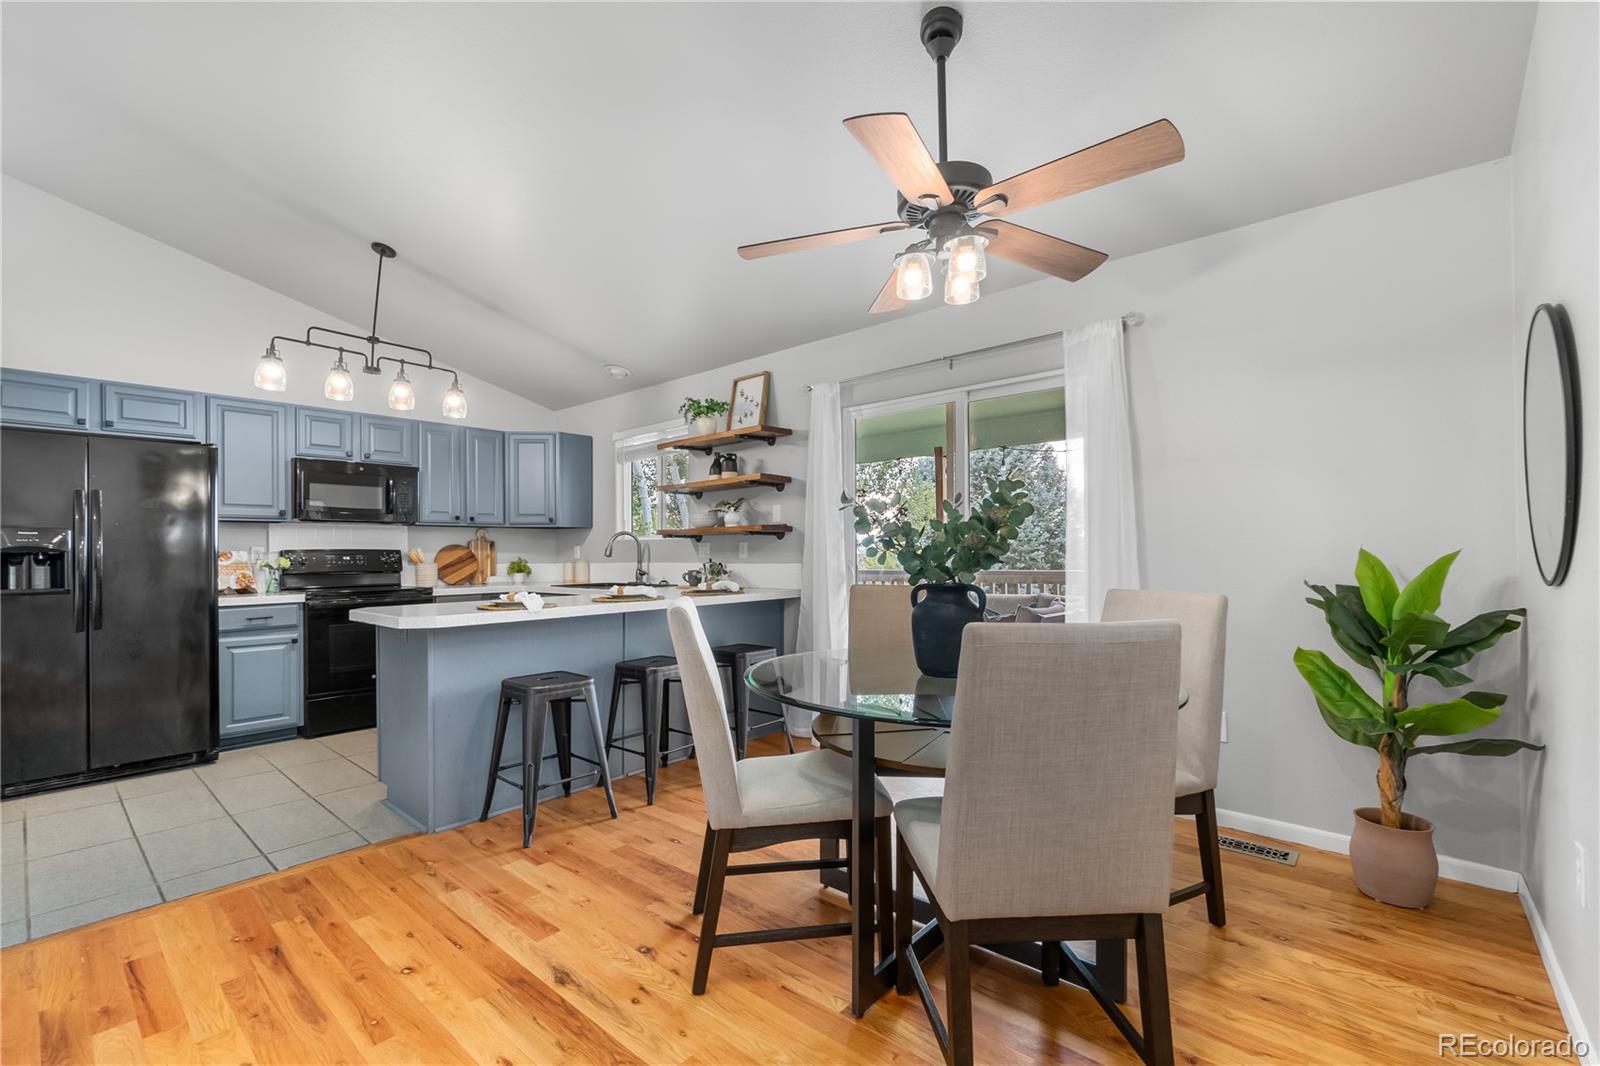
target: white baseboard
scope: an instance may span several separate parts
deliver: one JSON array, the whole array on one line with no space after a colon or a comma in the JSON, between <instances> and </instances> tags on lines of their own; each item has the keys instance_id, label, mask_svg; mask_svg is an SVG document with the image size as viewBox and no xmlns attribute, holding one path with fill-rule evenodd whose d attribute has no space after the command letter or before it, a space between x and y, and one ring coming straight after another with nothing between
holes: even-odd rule
<instances>
[{"instance_id":1,"label":"white baseboard","mask_svg":"<svg viewBox=\"0 0 1600 1066\"><path fill-rule=\"evenodd\" d=\"M1217 813L1219 825L1341 854L1349 854L1349 835L1285 822L1240 812L1219 809ZM1438 859L1440 875L1447 879L1512 893L1516 893L1522 880L1517 871L1495 867L1469 860L1440 855Z\"/></svg>"},{"instance_id":2,"label":"white baseboard","mask_svg":"<svg viewBox=\"0 0 1600 1066\"><path fill-rule=\"evenodd\" d=\"M1589 1066L1600 1066L1600 1053L1591 1042L1571 989L1567 982L1537 908L1525 880L1519 876L1517 892L1528 920L1547 975L1550 981L1569 1034L1575 1047L1581 1044L1587 1048L1587 1053L1579 1060Z\"/></svg>"}]
</instances>

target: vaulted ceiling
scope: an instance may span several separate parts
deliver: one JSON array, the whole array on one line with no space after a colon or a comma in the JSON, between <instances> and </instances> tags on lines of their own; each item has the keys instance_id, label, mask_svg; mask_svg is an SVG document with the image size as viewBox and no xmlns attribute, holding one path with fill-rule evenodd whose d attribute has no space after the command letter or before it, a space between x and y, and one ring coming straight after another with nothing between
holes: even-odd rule
<instances>
[{"instance_id":1,"label":"vaulted ceiling","mask_svg":"<svg viewBox=\"0 0 1600 1066\"><path fill-rule=\"evenodd\" d=\"M7 174L349 322L368 321L374 238L398 247L401 259L385 272L384 334L431 347L447 362L554 408L872 324L865 311L900 246L893 237L752 263L737 258L738 244L893 218L894 189L839 123L849 114L904 110L935 140L933 70L916 37L922 7L913 4L4 4L3 15L3 166ZM1533 4L974 4L966 5L966 34L949 66L951 156L982 162L999 178L1163 116L1174 121L1188 144L1185 162L1016 216L1013 220L1122 257L1507 154L1533 19ZM986 292L1035 280L1039 275L998 262ZM607 361L633 369L626 384L605 377Z\"/></svg>"}]
</instances>

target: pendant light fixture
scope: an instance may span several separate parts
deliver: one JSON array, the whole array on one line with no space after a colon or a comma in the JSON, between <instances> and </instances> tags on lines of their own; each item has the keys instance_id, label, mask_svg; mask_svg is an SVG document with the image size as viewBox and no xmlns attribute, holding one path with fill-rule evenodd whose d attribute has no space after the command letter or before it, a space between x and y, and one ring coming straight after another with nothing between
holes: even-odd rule
<instances>
[{"instance_id":1,"label":"pendant light fixture","mask_svg":"<svg viewBox=\"0 0 1600 1066\"><path fill-rule=\"evenodd\" d=\"M972 275L976 281L986 277L986 261L985 250L989 239L978 232L962 234L951 239L946 246L949 269L955 272Z\"/></svg>"},{"instance_id":2,"label":"pendant light fixture","mask_svg":"<svg viewBox=\"0 0 1600 1066\"><path fill-rule=\"evenodd\" d=\"M947 269L944 290L944 302L953 305L963 305L976 302L979 298L979 284L976 275Z\"/></svg>"},{"instance_id":3,"label":"pendant light fixture","mask_svg":"<svg viewBox=\"0 0 1600 1066\"><path fill-rule=\"evenodd\" d=\"M896 295L903 300L918 300L926 297L932 293L934 267L934 257L919 246L914 245L896 257Z\"/></svg>"},{"instance_id":4,"label":"pendant light fixture","mask_svg":"<svg viewBox=\"0 0 1600 1066\"><path fill-rule=\"evenodd\" d=\"M397 364L397 372L388 392L388 407L398 411L412 411L415 407L416 399L414 387L406 373L407 366L450 374L453 381L443 396L442 411L446 418L461 419L466 418L467 402L456 371L436 363L427 349L383 339L376 334L383 260L397 257L395 249L381 242L372 242L371 249L379 256L371 328L366 336L321 326L308 327L303 338L274 335L254 370L254 386L266 391L283 392L287 384L287 370L275 347L278 341L335 352L335 361L324 381L324 397L337 402L351 402L354 398L354 383L346 362L346 356L360 357L362 373L372 375L382 374L384 362ZM312 339L313 333L365 343L368 349L365 353L347 348L339 343L327 343ZM396 349L420 358L378 354L379 347Z\"/></svg>"}]
</instances>

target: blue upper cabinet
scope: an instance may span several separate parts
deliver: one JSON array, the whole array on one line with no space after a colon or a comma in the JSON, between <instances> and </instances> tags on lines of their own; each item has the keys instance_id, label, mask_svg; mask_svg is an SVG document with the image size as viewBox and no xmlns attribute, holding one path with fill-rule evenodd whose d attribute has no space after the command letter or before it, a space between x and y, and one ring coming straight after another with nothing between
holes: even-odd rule
<instances>
[{"instance_id":1,"label":"blue upper cabinet","mask_svg":"<svg viewBox=\"0 0 1600 1066\"><path fill-rule=\"evenodd\" d=\"M289 518L290 408L278 403L211 397L207 399L207 440L218 447L218 467L216 493L219 518L276 521Z\"/></svg>"},{"instance_id":2,"label":"blue upper cabinet","mask_svg":"<svg viewBox=\"0 0 1600 1066\"><path fill-rule=\"evenodd\" d=\"M97 429L98 388L87 380L51 374L19 370L0 370L0 424L93 431Z\"/></svg>"},{"instance_id":3,"label":"blue upper cabinet","mask_svg":"<svg viewBox=\"0 0 1600 1066\"><path fill-rule=\"evenodd\" d=\"M562 527L587 527L592 525L593 465L593 439L585 435L565 433L511 433L506 435L507 461L507 525Z\"/></svg>"},{"instance_id":4,"label":"blue upper cabinet","mask_svg":"<svg viewBox=\"0 0 1600 1066\"><path fill-rule=\"evenodd\" d=\"M296 407L295 412L295 454L303 457L348 460L355 459L357 430L355 414L334 410L304 407Z\"/></svg>"},{"instance_id":5,"label":"blue upper cabinet","mask_svg":"<svg viewBox=\"0 0 1600 1066\"><path fill-rule=\"evenodd\" d=\"M199 393L125 384L106 383L101 386L101 430L106 433L200 441L204 434L204 411L203 398Z\"/></svg>"},{"instance_id":6,"label":"blue upper cabinet","mask_svg":"<svg viewBox=\"0 0 1600 1066\"><path fill-rule=\"evenodd\" d=\"M361 415L359 421L360 461L418 466L418 438L417 423L410 420Z\"/></svg>"},{"instance_id":7,"label":"blue upper cabinet","mask_svg":"<svg viewBox=\"0 0 1600 1066\"><path fill-rule=\"evenodd\" d=\"M462 524L468 513L465 507L465 478L466 431L463 427L424 423L418 427L420 441L418 469L418 524Z\"/></svg>"},{"instance_id":8,"label":"blue upper cabinet","mask_svg":"<svg viewBox=\"0 0 1600 1066\"><path fill-rule=\"evenodd\" d=\"M468 523L474 525L503 525L505 521L506 490L505 434L497 431L468 429L465 438L465 505Z\"/></svg>"}]
</instances>

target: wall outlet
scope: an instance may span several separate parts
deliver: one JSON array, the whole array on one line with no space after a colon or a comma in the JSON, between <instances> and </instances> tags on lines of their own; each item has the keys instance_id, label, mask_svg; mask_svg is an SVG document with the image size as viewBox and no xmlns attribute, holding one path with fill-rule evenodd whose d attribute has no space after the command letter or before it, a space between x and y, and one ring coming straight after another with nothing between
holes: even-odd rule
<instances>
[{"instance_id":1,"label":"wall outlet","mask_svg":"<svg viewBox=\"0 0 1600 1066\"><path fill-rule=\"evenodd\" d=\"M1227 711L1221 713L1221 734L1220 739L1222 743L1228 742L1228 730Z\"/></svg>"},{"instance_id":2,"label":"wall outlet","mask_svg":"<svg viewBox=\"0 0 1600 1066\"><path fill-rule=\"evenodd\" d=\"M1575 857L1575 872L1576 886L1580 908L1586 909L1588 900L1586 880L1586 850L1581 842L1574 841Z\"/></svg>"},{"instance_id":3,"label":"wall outlet","mask_svg":"<svg viewBox=\"0 0 1600 1066\"><path fill-rule=\"evenodd\" d=\"M738 545L738 556L741 558L748 558L748 543L746 539L741 538Z\"/></svg>"}]
</instances>

